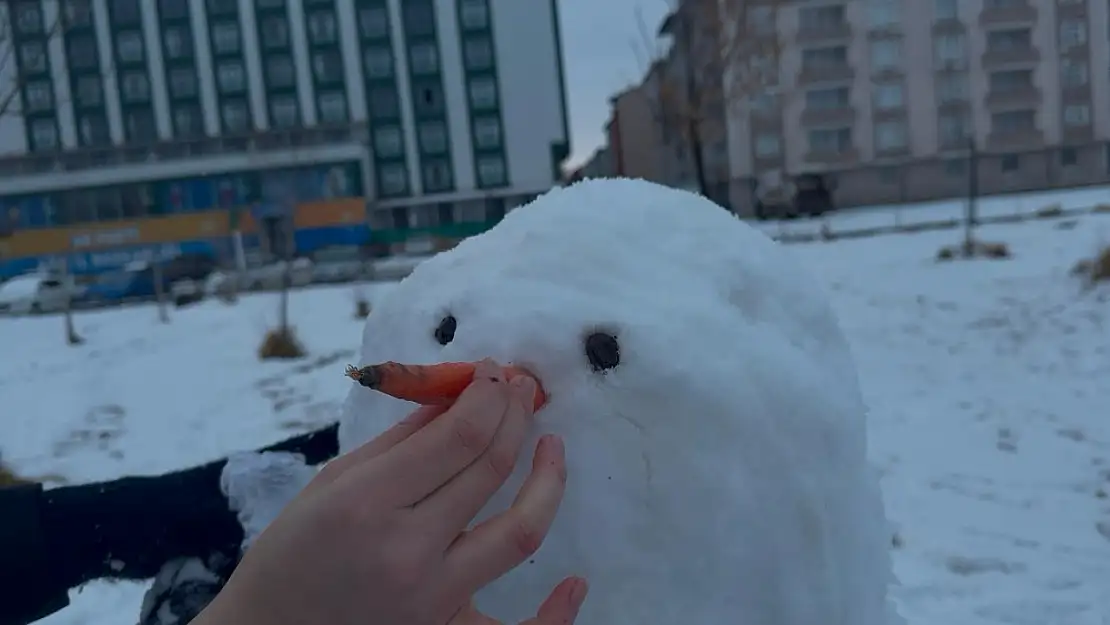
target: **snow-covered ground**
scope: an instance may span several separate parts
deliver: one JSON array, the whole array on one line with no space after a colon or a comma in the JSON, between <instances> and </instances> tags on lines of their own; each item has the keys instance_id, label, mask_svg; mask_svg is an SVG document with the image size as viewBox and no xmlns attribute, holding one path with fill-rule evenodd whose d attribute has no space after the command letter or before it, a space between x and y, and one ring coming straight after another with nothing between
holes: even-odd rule
<instances>
[{"instance_id":1,"label":"snow-covered ground","mask_svg":"<svg viewBox=\"0 0 1110 625\"><path fill-rule=\"evenodd\" d=\"M802 219L791 221L771 221L758 223L757 227L771 236L815 234L825 225L834 232L883 228L963 219L967 208L966 200L958 199L910 204L869 206L836 211L816 219ZM1032 215L1044 208L1057 205L1062 209L1088 209L1101 205L1110 205L1110 187L1088 187L1082 188L979 198L977 205L978 214L985 219Z\"/></svg>"},{"instance_id":2,"label":"snow-covered ground","mask_svg":"<svg viewBox=\"0 0 1110 625\"><path fill-rule=\"evenodd\" d=\"M1110 238L1110 216L1086 216L1070 230L1048 221L984 228L984 239L1007 242L1015 256L1012 260L938 264L931 260L940 246L955 242L956 232L924 233L791 247L826 282L854 348L871 414L873 456L881 470L890 514L897 532L894 560L903 584L896 596L911 625L1107 625L1110 612L1110 306L1110 292L1083 292L1067 270ZM63 346L60 318L0 319L0 443L5 458L22 474L73 483L178 468L270 442L328 421L350 384L341 374L361 337L350 286L299 291L292 296L292 317L313 355L303 362L279 364L259 363L253 352L264 330L276 318L276 295L251 295L232 308L213 302L174 313L171 325L160 325L152 307L82 313L76 321L88 344L74 349ZM75 595L72 607L46 620L51 625L125 625L135 620L143 588L136 584L93 583ZM387 296L388 285L369 287L371 299Z\"/></svg>"}]
</instances>

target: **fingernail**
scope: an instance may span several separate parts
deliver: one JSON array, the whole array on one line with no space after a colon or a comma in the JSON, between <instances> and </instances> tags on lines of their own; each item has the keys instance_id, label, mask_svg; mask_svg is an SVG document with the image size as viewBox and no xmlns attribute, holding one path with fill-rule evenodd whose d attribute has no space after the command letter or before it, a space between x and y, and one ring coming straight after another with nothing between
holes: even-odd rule
<instances>
[{"instance_id":1,"label":"fingernail","mask_svg":"<svg viewBox=\"0 0 1110 625\"><path fill-rule=\"evenodd\" d=\"M571 589L569 598L571 606L576 613L583 604L588 594L589 588L588 582L584 579L577 577Z\"/></svg>"},{"instance_id":2,"label":"fingernail","mask_svg":"<svg viewBox=\"0 0 1110 625\"><path fill-rule=\"evenodd\" d=\"M496 382L504 382L504 370L492 359L487 358L479 361L475 367L474 377L475 381L482 380L486 380Z\"/></svg>"},{"instance_id":3,"label":"fingernail","mask_svg":"<svg viewBox=\"0 0 1110 625\"><path fill-rule=\"evenodd\" d=\"M525 375L521 375L514 378L510 383L513 395L526 409L529 414L533 412L534 408L534 399L537 385L531 377Z\"/></svg>"}]
</instances>

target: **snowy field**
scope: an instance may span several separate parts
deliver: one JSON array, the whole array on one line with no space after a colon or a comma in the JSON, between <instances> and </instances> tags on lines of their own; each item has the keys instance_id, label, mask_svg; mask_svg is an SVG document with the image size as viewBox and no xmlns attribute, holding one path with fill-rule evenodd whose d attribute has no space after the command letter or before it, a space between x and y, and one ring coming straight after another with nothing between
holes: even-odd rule
<instances>
[{"instance_id":1,"label":"snowy field","mask_svg":"<svg viewBox=\"0 0 1110 625\"><path fill-rule=\"evenodd\" d=\"M1088 216L1068 230L1048 221L987 227L981 236L1010 245L1013 260L938 265L931 260L940 246L956 242L955 230L791 247L826 282L855 351L871 415L873 458L883 473L888 509L897 533L893 541L901 609L912 625L1105 625L1110 622L1110 301L1110 291L1083 293L1068 268L1110 240L1110 216ZM60 318L0 319L0 441L5 459L24 475L71 483L169 470L271 442L327 422L349 386L341 371L352 358L361 333L349 287L302 290L292 296L292 317L313 355L294 364L260 364L253 354L260 337L276 316L276 295L255 295L230 308L214 302L174 313L172 325L160 325L152 307L82 313L76 321L88 344L74 349L63 347ZM128 625L136 620L143 588L135 584L94 583L74 594L74 606L44 621L52 625ZM371 298L387 297L388 285L371 289Z\"/></svg>"}]
</instances>

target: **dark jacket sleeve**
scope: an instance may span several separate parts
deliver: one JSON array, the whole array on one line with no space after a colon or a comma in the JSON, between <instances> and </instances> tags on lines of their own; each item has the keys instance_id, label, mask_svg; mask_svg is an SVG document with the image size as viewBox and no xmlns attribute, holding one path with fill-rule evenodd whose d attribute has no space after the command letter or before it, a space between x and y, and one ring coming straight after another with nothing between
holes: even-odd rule
<instances>
[{"instance_id":1,"label":"dark jacket sleeve","mask_svg":"<svg viewBox=\"0 0 1110 625\"><path fill-rule=\"evenodd\" d=\"M196 556L206 558L217 552L236 555L243 538L242 530L219 486L225 459L196 467L157 476L127 477L107 482L43 490L40 484L0 489L0 590L0 625L25 625L68 606L68 590L95 578L144 579L153 577L163 564L177 557ZM321 463L338 453L337 426L295 437L259 450L301 453L311 465Z\"/></svg>"}]
</instances>

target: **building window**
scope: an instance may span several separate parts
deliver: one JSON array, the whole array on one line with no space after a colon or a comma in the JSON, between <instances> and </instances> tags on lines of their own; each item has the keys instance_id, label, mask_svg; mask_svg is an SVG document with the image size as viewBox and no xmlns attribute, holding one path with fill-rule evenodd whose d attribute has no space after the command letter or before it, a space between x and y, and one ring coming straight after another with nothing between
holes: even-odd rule
<instances>
[{"instance_id":1,"label":"building window","mask_svg":"<svg viewBox=\"0 0 1110 625\"><path fill-rule=\"evenodd\" d=\"M947 73L939 75L936 84L936 92L938 104L948 104L967 101L969 94L969 80L966 72L957 72L955 73Z\"/></svg>"},{"instance_id":2,"label":"building window","mask_svg":"<svg viewBox=\"0 0 1110 625\"><path fill-rule=\"evenodd\" d=\"M225 20L214 23L212 27L212 39L214 51L218 55L227 55L238 54L241 48L240 37L240 24L236 21L229 21Z\"/></svg>"},{"instance_id":3,"label":"building window","mask_svg":"<svg viewBox=\"0 0 1110 625\"><path fill-rule=\"evenodd\" d=\"M875 150L881 152L905 150L908 142L906 124L900 120L890 120L881 122L875 124Z\"/></svg>"},{"instance_id":4,"label":"building window","mask_svg":"<svg viewBox=\"0 0 1110 625\"><path fill-rule=\"evenodd\" d=\"M987 33L987 50L990 52L1010 52L1027 50L1032 47L1032 32L1030 28L1012 28L1008 29L996 30Z\"/></svg>"},{"instance_id":5,"label":"building window","mask_svg":"<svg viewBox=\"0 0 1110 625\"><path fill-rule=\"evenodd\" d=\"M404 151L404 142L402 130L399 126L378 126L374 131L374 149L377 156L383 158L393 158L402 155Z\"/></svg>"},{"instance_id":6,"label":"building window","mask_svg":"<svg viewBox=\"0 0 1110 625\"><path fill-rule=\"evenodd\" d=\"M342 91L321 93L318 97L318 106L321 118L324 123L335 124L346 122L348 118L347 109L347 101L346 94Z\"/></svg>"},{"instance_id":7,"label":"building window","mask_svg":"<svg viewBox=\"0 0 1110 625\"><path fill-rule=\"evenodd\" d=\"M28 107L30 112L35 113L52 110L54 106L54 97L52 84L48 81L38 81L26 84L25 95Z\"/></svg>"},{"instance_id":8,"label":"building window","mask_svg":"<svg viewBox=\"0 0 1110 625\"><path fill-rule=\"evenodd\" d=\"M162 36L167 58L171 60L191 59L193 55L193 43L191 30L187 27L179 26L162 26Z\"/></svg>"},{"instance_id":9,"label":"building window","mask_svg":"<svg viewBox=\"0 0 1110 625\"><path fill-rule=\"evenodd\" d=\"M93 27L93 23L91 3L91 0L66 0L63 6L63 18L65 26L69 29Z\"/></svg>"},{"instance_id":10,"label":"building window","mask_svg":"<svg viewBox=\"0 0 1110 625\"><path fill-rule=\"evenodd\" d=\"M933 42L934 57L937 68L945 69L956 68L963 68L967 61L966 40L963 34L955 33L945 33L934 37Z\"/></svg>"},{"instance_id":11,"label":"building window","mask_svg":"<svg viewBox=\"0 0 1110 625\"><path fill-rule=\"evenodd\" d=\"M881 83L874 86L872 92L874 108L878 110L891 110L903 108L905 104L904 99L904 85L900 82L894 82L890 83Z\"/></svg>"},{"instance_id":12,"label":"building window","mask_svg":"<svg viewBox=\"0 0 1110 625\"><path fill-rule=\"evenodd\" d=\"M964 146L970 136L970 127L969 120L966 114L960 113L948 113L940 116L938 120L938 131L940 142L943 147L951 147Z\"/></svg>"},{"instance_id":13,"label":"building window","mask_svg":"<svg viewBox=\"0 0 1110 625\"><path fill-rule=\"evenodd\" d=\"M238 12L238 0L207 0L207 5L208 13L212 15L236 15Z\"/></svg>"},{"instance_id":14,"label":"building window","mask_svg":"<svg viewBox=\"0 0 1110 625\"><path fill-rule=\"evenodd\" d=\"M103 114L90 114L81 115L77 120L78 140L82 146L89 147L106 145L110 143L110 136L107 121Z\"/></svg>"},{"instance_id":15,"label":"building window","mask_svg":"<svg viewBox=\"0 0 1110 625\"><path fill-rule=\"evenodd\" d=\"M271 50L278 49L284 49L289 47L289 26L287 18L284 14L282 15L271 15L263 18L261 24L261 32L264 47Z\"/></svg>"},{"instance_id":16,"label":"building window","mask_svg":"<svg viewBox=\"0 0 1110 625\"><path fill-rule=\"evenodd\" d=\"M399 112L399 105L396 91L392 88L383 87L370 90L369 96L370 110L373 117L380 118L394 118L398 116Z\"/></svg>"},{"instance_id":17,"label":"building window","mask_svg":"<svg viewBox=\"0 0 1110 625\"><path fill-rule=\"evenodd\" d=\"M1029 69L1016 69L991 72L989 75L989 87L991 91L997 91L1002 92L1018 90L1033 87L1033 71Z\"/></svg>"},{"instance_id":18,"label":"building window","mask_svg":"<svg viewBox=\"0 0 1110 625\"><path fill-rule=\"evenodd\" d=\"M1075 19L1066 19L1061 21L1059 28L1059 45L1062 50L1067 50L1072 48L1086 45L1087 41L1087 36L1086 21Z\"/></svg>"},{"instance_id":19,"label":"building window","mask_svg":"<svg viewBox=\"0 0 1110 625\"><path fill-rule=\"evenodd\" d=\"M464 45L464 55L465 67L470 70L484 70L492 67L493 61L493 52L492 45L489 39L484 37L473 37L466 39Z\"/></svg>"},{"instance_id":20,"label":"building window","mask_svg":"<svg viewBox=\"0 0 1110 625\"><path fill-rule=\"evenodd\" d=\"M810 130L808 134L809 148L811 152L838 154L849 151L852 147L852 132L850 127L842 128L820 129Z\"/></svg>"},{"instance_id":21,"label":"building window","mask_svg":"<svg viewBox=\"0 0 1110 625\"><path fill-rule=\"evenodd\" d=\"M934 20L952 20L959 19L959 12L958 10L959 0L934 0Z\"/></svg>"},{"instance_id":22,"label":"building window","mask_svg":"<svg viewBox=\"0 0 1110 625\"><path fill-rule=\"evenodd\" d=\"M300 122L298 102L296 96L277 96L272 98L270 102L270 111L273 124L276 128L285 129L296 127Z\"/></svg>"},{"instance_id":23,"label":"building window","mask_svg":"<svg viewBox=\"0 0 1110 625\"><path fill-rule=\"evenodd\" d=\"M365 50L363 54L363 60L367 77L373 79L389 78L393 75L394 63L391 51L388 47L373 47Z\"/></svg>"},{"instance_id":24,"label":"building window","mask_svg":"<svg viewBox=\"0 0 1110 625\"><path fill-rule=\"evenodd\" d=\"M279 88L290 88L295 86L296 82L296 74L294 62L290 55L283 55L271 54L266 56L266 77L270 87Z\"/></svg>"},{"instance_id":25,"label":"building window","mask_svg":"<svg viewBox=\"0 0 1110 625\"><path fill-rule=\"evenodd\" d=\"M439 61L437 45L435 43L424 42L411 45L409 53L412 72L416 75L423 75L436 74L439 70Z\"/></svg>"},{"instance_id":26,"label":"building window","mask_svg":"<svg viewBox=\"0 0 1110 625\"><path fill-rule=\"evenodd\" d=\"M150 85L148 75L144 72L127 72L122 77L122 95L125 102L130 103L144 103L150 101Z\"/></svg>"},{"instance_id":27,"label":"building window","mask_svg":"<svg viewBox=\"0 0 1110 625\"><path fill-rule=\"evenodd\" d=\"M341 84L344 82L344 70L342 57L338 49L316 51L312 57L312 66L315 79L319 83L328 85Z\"/></svg>"},{"instance_id":28,"label":"building window","mask_svg":"<svg viewBox=\"0 0 1110 625\"><path fill-rule=\"evenodd\" d=\"M502 145L501 126L500 121L497 117L480 117L473 120L473 134L475 147L481 150L499 149Z\"/></svg>"},{"instance_id":29,"label":"building window","mask_svg":"<svg viewBox=\"0 0 1110 625\"><path fill-rule=\"evenodd\" d=\"M338 42L338 30L334 12L329 10L325 11L318 10L311 12L308 16L308 33L310 41L316 44L332 44Z\"/></svg>"},{"instance_id":30,"label":"building window","mask_svg":"<svg viewBox=\"0 0 1110 625\"><path fill-rule=\"evenodd\" d=\"M775 158L779 156L781 151L781 141L778 135L774 134L761 134L756 137L754 148L755 154L758 158Z\"/></svg>"},{"instance_id":31,"label":"building window","mask_svg":"<svg viewBox=\"0 0 1110 625\"><path fill-rule=\"evenodd\" d=\"M898 71L901 66L902 43L900 39L883 39L872 41L870 49L872 72L879 72Z\"/></svg>"},{"instance_id":32,"label":"building window","mask_svg":"<svg viewBox=\"0 0 1110 625\"><path fill-rule=\"evenodd\" d=\"M419 136L421 151L426 154L443 154L447 152L448 139L446 125L441 121L427 121L420 124L419 132Z\"/></svg>"},{"instance_id":33,"label":"building window","mask_svg":"<svg viewBox=\"0 0 1110 625\"><path fill-rule=\"evenodd\" d=\"M1063 118L1066 126L1075 127L1082 127L1090 124L1090 109L1089 105L1083 104L1073 104L1064 107Z\"/></svg>"},{"instance_id":34,"label":"building window","mask_svg":"<svg viewBox=\"0 0 1110 625\"><path fill-rule=\"evenodd\" d=\"M237 99L222 102L220 108L221 118L225 131L233 134L238 133L244 133L250 130L250 111L246 101Z\"/></svg>"},{"instance_id":35,"label":"building window","mask_svg":"<svg viewBox=\"0 0 1110 625\"><path fill-rule=\"evenodd\" d=\"M1061 83L1064 88L1080 88L1086 86L1089 82L1089 67L1086 60L1065 58L1060 62L1061 72Z\"/></svg>"},{"instance_id":36,"label":"building window","mask_svg":"<svg viewBox=\"0 0 1110 625\"><path fill-rule=\"evenodd\" d=\"M127 112L124 117L124 122L128 139L133 142L138 143L154 143L157 139L157 131L153 112L148 109L141 109Z\"/></svg>"},{"instance_id":37,"label":"building window","mask_svg":"<svg viewBox=\"0 0 1110 625\"><path fill-rule=\"evenodd\" d=\"M1036 117L1035 110L1018 110L1001 112L993 114L991 118L992 131L996 133L1025 132L1036 130Z\"/></svg>"},{"instance_id":38,"label":"building window","mask_svg":"<svg viewBox=\"0 0 1110 625\"><path fill-rule=\"evenodd\" d=\"M498 105L498 98L496 80L492 77L484 76L470 79L468 86L469 97L471 107L476 111L480 111L496 109Z\"/></svg>"},{"instance_id":39,"label":"building window","mask_svg":"<svg viewBox=\"0 0 1110 625\"><path fill-rule=\"evenodd\" d=\"M1060 165L1066 167L1070 167L1078 164L1078 153L1075 148L1065 147L1060 151Z\"/></svg>"},{"instance_id":40,"label":"building window","mask_svg":"<svg viewBox=\"0 0 1110 625\"><path fill-rule=\"evenodd\" d=\"M802 67L804 72L821 72L822 70L835 69L845 66L848 60L847 47L842 45L840 46L834 46L804 49L802 52Z\"/></svg>"},{"instance_id":41,"label":"building window","mask_svg":"<svg viewBox=\"0 0 1110 625\"><path fill-rule=\"evenodd\" d=\"M71 69L80 70L96 69L99 65L99 51L94 37L89 34L66 36L67 50L67 63Z\"/></svg>"},{"instance_id":42,"label":"building window","mask_svg":"<svg viewBox=\"0 0 1110 625\"><path fill-rule=\"evenodd\" d=\"M118 55L121 62L138 64L143 62L145 57L144 42L140 31L129 30L117 33L116 38Z\"/></svg>"},{"instance_id":43,"label":"building window","mask_svg":"<svg viewBox=\"0 0 1110 625\"><path fill-rule=\"evenodd\" d=\"M111 4L110 13L113 22L123 24L136 24L141 23L142 18L140 4L139 0L110 0Z\"/></svg>"},{"instance_id":44,"label":"building window","mask_svg":"<svg viewBox=\"0 0 1110 625\"><path fill-rule=\"evenodd\" d=\"M489 28L489 19L490 19L487 0L460 0L459 11L460 23L463 31L483 30Z\"/></svg>"},{"instance_id":45,"label":"building window","mask_svg":"<svg viewBox=\"0 0 1110 625\"><path fill-rule=\"evenodd\" d=\"M967 175L967 165L965 159L955 159L951 160L945 161L944 166L945 173L949 176L954 177L963 177Z\"/></svg>"},{"instance_id":46,"label":"building window","mask_svg":"<svg viewBox=\"0 0 1110 625\"><path fill-rule=\"evenodd\" d=\"M879 30L892 28L898 26L901 21L901 3L896 0L869 0L868 10L869 16L869 20L871 28Z\"/></svg>"},{"instance_id":47,"label":"building window","mask_svg":"<svg viewBox=\"0 0 1110 625\"><path fill-rule=\"evenodd\" d=\"M186 20L190 19L190 13L189 2L180 2L180 0L160 0L159 5L159 9L160 17L165 20L173 20L177 19Z\"/></svg>"},{"instance_id":48,"label":"building window","mask_svg":"<svg viewBox=\"0 0 1110 625\"><path fill-rule=\"evenodd\" d=\"M813 7L802 7L799 13L800 30L820 30L838 27L846 22L846 5L824 5Z\"/></svg>"},{"instance_id":49,"label":"building window","mask_svg":"<svg viewBox=\"0 0 1110 625\"><path fill-rule=\"evenodd\" d=\"M367 39L371 39L388 38L390 31L390 26L388 12L385 6L371 6L367 7L360 7L358 14L358 23L362 36Z\"/></svg>"},{"instance_id":50,"label":"building window","mask_svg":"<svg viewBox=\"0 0 1110 625\"><path fill-rule=\"evenodd\" d=\"M819 89L814 89L806 91L806 108L816 110L828 110L846 108L850 107L850 91L848 87L835 87L837 88Z\"/></svg>"},{"instance_id":51,"label":"building window","mask_svg":"<svg viewBox=\"0 0 1110 625\"><path fill-rule=\"evenodd\" d=\"M1013 172L1019 169L1020 163L1019 157L1014 154L1004 154L1000 161L1000 170L1003 172Z\"/></svg>"},{"instance_id":52,"label":"building window","mask_svg":"<svg viewBox=\"0 0 1110 625\"><path fill-rule=\"evenodd\" d=\"M402 195L406 193L408 188L408 174L404 165L400 164L388 164L379 168L379 180L381 187L381 194L384 196L391 196ZM403 228L407 228L407 214L403 225L397 226Z\"/></svg>"},{"instance_id":53,"label":"building window","mask_svg":"<svg viewBox=\"0 0 1110 625\"><path fill-rule=\"evenodd\" d=\"M78 107L97 107L103 105L103 85L100 75L83 75L78 77L77 76L75 89L77 102L76 103Z\"/></svg>"},{"instance_id":54,"label":"building window","mask_svg":"<svg viewBox=\"0 0 1110 625\"><path fill-rule=\"evenodd\" d=\"M169 73L169 88L171 97L178 99L195 98L198 93L198 84L197 73L193 67L182 67L172 69Z\"/></svg>"},{"instance_id":55,"label":"building window","mask_svg":"<svg viewBox=\"0 0 1110 625\"><path fill-rule=\"evenodd\" d=\"M402 4L405 29L410 36L431 36L435 34L435 13L433 3L429 1L409 0Z\"/></svg>"},{"instance_id":56,"label":"building window","mask_svg":"<svg viewBox=\"0 0 1110 625\"><path fill-rule=\"evenodd\" d=\"M431 193L449 191L453 185L452 167L449 161L445 159L430 159L423 162L424 181L424 192Z\"/></svg>"},{"instance_id":57,"label":"building window","mask_svg":"<svg viewBox=\"0 0 1110 625\"><path fill-rule=\"evenodd\" d=\"M34 35L42 34L43 30L43 20L38 3L26 2L15 5L16 11L16 28L21 34Z\"/></svg>"},{"instance_id":58,"label":"building window","mask_svg":"<svg viewBox=\"0 0 1110 625\"><path fill-rule=\"evenodd\" d=\"M442 115L444 111L444 101L442 88L439 84L433 83L427 83L422 85L418 85L414 91L414 110L417 116L425 117Z\"/></svg>"},{"instance_id":59,"label":"building window","mask_svg":"<svg viewBox=\"0 0 1110 625\"><path fill-rule=\"evenodd\" d=\"M25 75L30 75L48 73L48 59L44 43L40 41L32 41L21 44L19 48L20 56L19 63L21 71Z\"/></svg>"},{"instance_id":60,"label":"building window","mask_svg":"<svg viewBox=\"0 0 1110 625\"><path fill-rule=\"evenodd\" d=\"M259 9L285 9L285 0L257 0L256 4Z\"/></svg>"},{"instance_id":61,"label":"building window","mask_svg":"<svg viewBox=\"0 0 1110 625\"><path fill-rule=\"evenodd\" d=\"M500 156L483 156L478 159L477 165L477 169L479 185L485 187L500 186L506 184L506 169L504 159Z\"/></svg>"},{"instance_id":62,"label":"building window","mask_svg":"<svg viewBox=\"0 0 1110 625\"><path fill-rule=\"evenodd\" d=\"M245 92L247 82L246 73L243 64L240 60L227 60L219 63L217 67L217 84L220 91L226 94L233 94Z\"/></svg>"},{"instance_id":63,"label":"building window","mask_svg":"<svg viewBox=\"0 0 1110 625\"><path fill-rule=\"evenodd\" d=\"M174 134L179 137L195 137L202 136L204 133L202 113L198 105L190 104L188 105L179 105L174 108L173 113Z\"/></svg>"}]
</instances>

